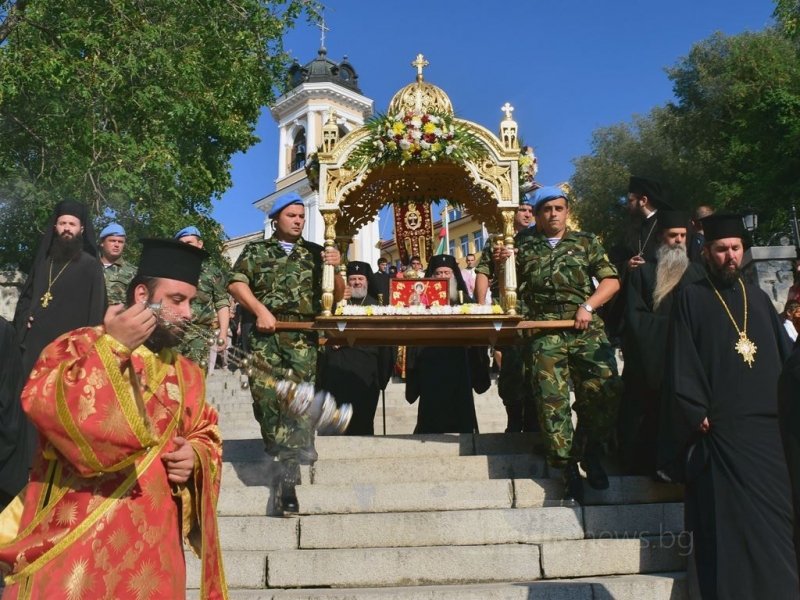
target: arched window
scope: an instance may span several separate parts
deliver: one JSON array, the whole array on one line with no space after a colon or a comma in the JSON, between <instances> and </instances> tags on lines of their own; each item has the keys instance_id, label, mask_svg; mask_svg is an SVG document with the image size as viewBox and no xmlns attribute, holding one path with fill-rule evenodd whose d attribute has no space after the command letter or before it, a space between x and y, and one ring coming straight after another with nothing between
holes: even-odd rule
<instances>
[{"instance_id":1,"label":"arched window","mask_svg":"<svg viewBox=\"0 0 800 600\"><path fill-rule=\"evenodd\" d=\"M300 129L294 138L291 156L291 171L295 171L303 167L304 167L306 159L306 135L304 129Z\"/></svg>"}]
</instances>

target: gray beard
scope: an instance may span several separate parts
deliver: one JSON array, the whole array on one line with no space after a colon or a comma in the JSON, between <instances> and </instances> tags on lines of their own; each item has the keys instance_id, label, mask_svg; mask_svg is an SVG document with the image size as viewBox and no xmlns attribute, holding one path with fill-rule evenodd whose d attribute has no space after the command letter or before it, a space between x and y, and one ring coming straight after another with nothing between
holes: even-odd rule
<instances>
[{"instance_id":1,"label":"gray beard","mask_svg":"<svg viewBox=\"0 0 800 600\"><path fill-rule=\"evenodd\" d=\"M653 293L653 309L657 310L663 301L679 282L689 265L689 261L685 244L661 244L657 250L656 281Z\"/></svg>"},{"instance_id":2,"label":"gray beard","mask_svg":"<svg viewBox=\"0 0 800 600\"><path fill-rule=\"evenodd\" d=\"M458 284L454 276L449 279L448 289L449 293L449 299L451 303L459 303Z\"/></svg>"},{"instance_id":3,"label":"gray beard","mask_svg":"<svg viewBox=\"0 0 800 600\"><path fill-rule=\"evenodd\" d=\"M364 299L367 295L367 288L351 288L351 299L359 300Z\"/></svg>"}]
</instances>

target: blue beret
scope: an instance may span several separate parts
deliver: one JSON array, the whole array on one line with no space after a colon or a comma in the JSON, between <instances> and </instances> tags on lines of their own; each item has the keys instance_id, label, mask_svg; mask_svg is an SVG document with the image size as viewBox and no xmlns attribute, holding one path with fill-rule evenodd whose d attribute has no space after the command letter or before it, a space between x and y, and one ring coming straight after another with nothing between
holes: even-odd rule
<instances>
[{"instance_id":1,"label":"blue beret","mask_svg":"<svg viewBox=\"0 0 800 600\"><path fill-rule=\"evenodd\" d=\"M546 186L536 189L527 203L533 205L535 212L544 203L559 198L567 198L566 192L558 186Z\"/></svg>"},{"instance_id":2,"label":"blue beret","mask_svg":"<svg viewBox=\"0 0 800 600\"><path fill-rule=\"evenodd\" d=\"M103 229L99 235L99 239L102 240L106 237L111 235L118 236L126 236L126 233L123 227L119 223L112 222Z\"/></svg>"},{"instance_id":3,"label":"blue beret","mask_svg":"<svg viewBox=\"0 0 800 600\"><path fill-rule=\"evenodd\" d=\"M178 240L183 237L188 236L195 236L199 238L203 238L198 228L194 226L188 226L179 231L174 237L174 239Z\"/></svg>"},{"instance_id":4,"label":"blue beret","mask_svg":"<svg viewBox=\"0 0 800 600\"><path fill-rule=\"evenodd\" d=\"M296 204L303 205L303 198L296 192L291 192L278 198L274 203L267 216L271 219L278 215L283 209L290 205Z\"/></svg>"}]
</instances>

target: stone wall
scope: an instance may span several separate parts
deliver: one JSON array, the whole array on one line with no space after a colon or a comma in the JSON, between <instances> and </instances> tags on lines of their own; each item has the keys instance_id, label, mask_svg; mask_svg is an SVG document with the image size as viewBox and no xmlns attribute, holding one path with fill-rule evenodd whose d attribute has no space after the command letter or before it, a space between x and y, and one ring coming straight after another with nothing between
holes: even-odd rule
<instances>
[{"instance_id":1,"label":"stone wall","mask_svg":"<svg viewBox=\"0 0 800 600\"><path fill-rule=\"evenodd\" d=\"M786 301L789 289L793 283L793 266L797 259L796 251L794 246L773 246L769 247L753 247L745 253L743 264L743 272L745 280L749 283L759 285L769 296L778 312L782 312Z\"/></svg>"},{"instance_id":2,"label":"stone wall","mask_svg":"<svg viewBox=\"0 0 800 600\"><path fill-rule=\"evenodd\" d=\"M22 285L23 285L25 277L21 272L8 268L0 269L0 315L8 321L12 321Z\"/></svg>"}]
</instances>

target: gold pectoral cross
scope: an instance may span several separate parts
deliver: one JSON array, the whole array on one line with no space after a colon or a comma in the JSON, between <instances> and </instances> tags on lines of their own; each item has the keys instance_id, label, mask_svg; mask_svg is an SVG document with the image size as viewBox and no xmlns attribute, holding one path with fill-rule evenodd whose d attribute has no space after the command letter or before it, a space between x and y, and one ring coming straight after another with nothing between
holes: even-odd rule
<instances>
[{"instance_id":1,"label":"gold pectoral cross","mask_svg":"<svg viewBox=\"0 0 800 600\"><path fill-rule=\"evenodd\" d=\"M49 303L53 298L53 297L48 290L41 298L42 307L47 308L49 304Z\"/></svg>"},{"instance_id":2,"label":"gold pectoral cross","mask_svg":"<svg viewBox=\"0 0 800 600\"><path fill-rule=\"evenodd\" d=\"M751 369L752 367L757 349L756 345L752 341L748 339L745 333L741 331L740 337L735 346L736 351L742 356L743 359Z\"/></svg>"}]
</instances>

